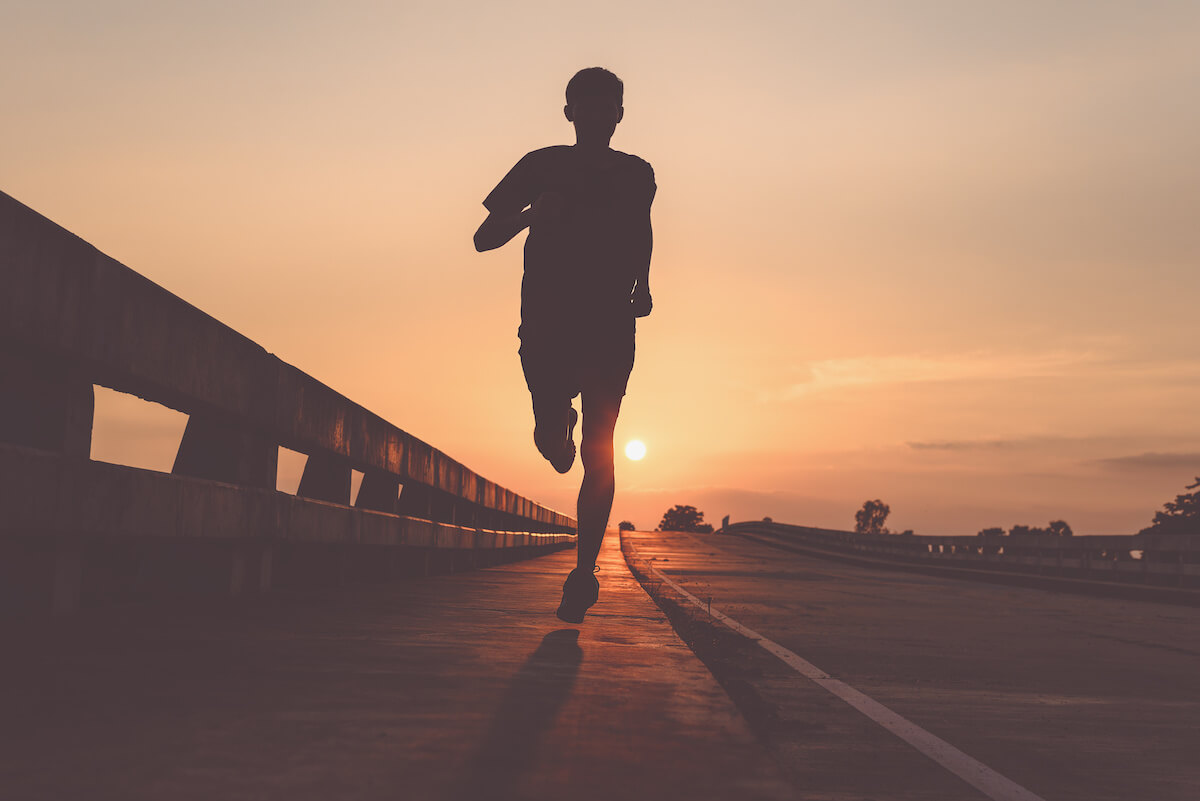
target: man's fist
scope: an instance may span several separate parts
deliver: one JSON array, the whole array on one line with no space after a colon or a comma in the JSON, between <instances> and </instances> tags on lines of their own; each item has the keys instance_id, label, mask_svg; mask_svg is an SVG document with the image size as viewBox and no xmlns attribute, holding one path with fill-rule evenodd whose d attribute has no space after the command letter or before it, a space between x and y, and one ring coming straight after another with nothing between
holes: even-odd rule
<instances>
[{"instance_id":1,"label":"man's fist","mask_svg":"<svg viewBox=\"0 0 1200 801\"><path fill-rule=\"evenodd\" d=\"M635 318L647 317L651 312L653 307L652 298L648 288L640 284L633 291L631 295L631 307Z\"/></svg>"}]
</instances>

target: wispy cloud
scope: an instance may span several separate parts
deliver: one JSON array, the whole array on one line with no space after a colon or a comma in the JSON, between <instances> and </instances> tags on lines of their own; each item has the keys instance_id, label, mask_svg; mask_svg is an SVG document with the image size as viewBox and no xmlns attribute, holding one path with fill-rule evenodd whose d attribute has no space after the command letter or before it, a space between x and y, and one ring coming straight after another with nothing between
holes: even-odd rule
<instances>
[{"instance_id":1,"label":"wispy cloud","mask_svg":"<svg viewBox=\"0 0 1200 801\"><path fill-rule=\"evenodd\" d=\"M1173 453L1147 452L1140 454L1106 458L1094 460L1094 464L1113 470L1138 472L1187 469L1193 470L1200 476L1200 452Z\"/></svg>"},{"instance_id":2,"label":"wispy cloud","mask_svg":"<svg viewBox=\"0 0 1200 801\"><path fill-rule=\"evenodd\" d=\"M1005 438L928 440L922 441L909 441L904 444L912 450L925 451L982 451L1002 449L1033 449L1050 447L1059 449L1066 448L1074 450L1085 449L1094 451L1099 448L1109 450L1129 444L1132 440L1128 437L1106 435L1082 436L1049 435L1040 434Z\"/></svg>"},{"instance_id":3,"label":"wispy cloud","mask_svg":"<svg viewBox=\"0 0 1200 801\"><path fill-rule=\"evenodd\" d=\"M913 450L935 450L956 451L1007 448L1019 444L1017 440L950 440L946 441L911 441L905 444Z\"/></svg>"},{"instance_id":4,"label":"wispy cloud","mask_svg":"<svg viewBox=\"0 0 1200 801\"><path fill-rule=\"evenodd\" d=\"M924 354L820 360L803 363L792 371L790 381L782 387L763 393L759 398L765 402L787 401L826 391L890 385L1015 381L1026 379L1135 379L1194 383L1200 380L1200 362L1174 359L1152 361L1122 353L1094 349L1078 350L1063 349L1029 353L1006 353L983 351L940 355Z\"/></svg>"},{"instance_id":5,"label":"wispy cloud","mask_svg":"<svg viewBox=\"0 0 1200 801\"><path fill-rule=\"evenodd\" d=\"M1102 363L1102 356L1092 351L1063 351L1026 354L1005 354L986 352L944 355L926 355L920 354L882 357L860 357L807 362L798 372L799 378L781 390L769 394L764 400L790 400L814 393L836 389L893 384L1005 380L1066 376L1077 374L1082 370Z\"/></svg>"}]
</instances>

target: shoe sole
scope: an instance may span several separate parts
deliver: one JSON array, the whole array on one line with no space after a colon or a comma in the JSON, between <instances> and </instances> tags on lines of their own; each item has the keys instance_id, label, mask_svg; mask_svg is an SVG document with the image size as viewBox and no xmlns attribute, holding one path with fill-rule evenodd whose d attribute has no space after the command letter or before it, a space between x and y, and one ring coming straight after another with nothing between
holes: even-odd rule
<instances>
[{"instance_id":1,"label":"shoe sole","mask_svg":"<svg viewBox=\"0 0 1200 801\"><path fill-rule=\"evenodd\" d=\"M569 417L567 438L564 443L570 442L570 452L569 457L558 461L551 461L552 465L557 472L561 474L565 474L569 472L574 463L576 455L576 448L573 439L573 433L578 421L579 416L577 411L571 407Z\"/></svg>"}]
</instances>

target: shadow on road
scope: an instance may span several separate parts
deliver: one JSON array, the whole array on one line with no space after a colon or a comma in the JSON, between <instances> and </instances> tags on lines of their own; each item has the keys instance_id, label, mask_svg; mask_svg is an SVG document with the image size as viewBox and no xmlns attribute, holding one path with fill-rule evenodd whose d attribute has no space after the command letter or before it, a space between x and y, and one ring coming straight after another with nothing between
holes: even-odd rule
<instances>
[{"instance_id":1,"label":"shadow on road","mask_svg":"<svg viewBox=\"0 0 1200 801\"><path fill-rule=\"evenodd\" d=\"M514 797L521 779L536 762L542 738L552 726L560 708L569 695L577 677L584 653L578 643L579 630L563 629L549 632L513 678L479 748L467 765L465 777L448 797L448 801L459 799L508 799Z\"/></svg>"}]
</instances>

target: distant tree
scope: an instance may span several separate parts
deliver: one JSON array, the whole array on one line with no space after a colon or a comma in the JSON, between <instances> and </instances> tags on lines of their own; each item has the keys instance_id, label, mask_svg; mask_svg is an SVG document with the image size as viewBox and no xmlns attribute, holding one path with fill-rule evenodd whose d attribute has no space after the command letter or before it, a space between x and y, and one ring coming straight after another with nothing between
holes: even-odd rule
<instances>
[{"instance_id":1,"label":"distant tree","mask_svg":"<svg viewBox=\"0 0 1200 801\"><path fill-rule=\"evenodd\" d=\"M1006 533L1002 527L991 527L980 530L976 535L980 537L998 537L1005 536ZM980 546L982 554L995 555L1001 553L1001 546L997 545Z\"/></svg>"},{"instance_id":2,"label":"distant tree","mask_svg":"<svg viewBox=\"0 0 1200 801\"><path fill-rule=\"evenodd\" d=\"M855 529L856 533L873 534L885 534L889 533L884 524L890 512L890 507L878 499L865 501L862 508L855 515L856 524Z\"/></svg>"},{"instance_id":3,"label":"distant tree","mask_svg":"<svg viewBox=\"0 0 1200 801\"><path fill-rule=\"evenodd\" d=\"M688 505L676 505L665 513L658 527L659 531L678 531L704 533L712 533L712 525L703 522L703 513L694 506Z\"/></svg>"},{"instance_id":4,"label":"distant tree","mask_svg":"<svg viewBox=\"0 0 1200 801\"><path fill-rule=\"evenodd\" d=\"M1009 532L1009 536L1023 536L1047 534L1048 530L1038 527L1033 527L1026 525L1014 525Z\"/></svg>"},{"instance_id":5,"label":"distant tree","mask_svg":"<svg viewBox=\"0 0 1200 801\"><path fill-rule=\"evenodd\" d=\"M767 523L773 523L773 519L771 517L767 516L762 519L762 522Z\"/></svg>"},{"instance_id":6,"label":"distant tree","mask_svg":"<svg viewBox=\"0 0 1200 801\"><path fill-rule=\"evenodd\" d=\"M900 536L914 536L914 531L910 528L899 533Z\"/></svg>"},{"instance_id":7,"label":"distant tree","mask_svg":"<svg viewBox=\"0 0 1200 801\"><path fill-rule=\"evenodd\" d=\"M1151 525L1138 533L1145 534L1183 534L1200 535L1200 476L1196 476L1195 483L1185 487L1193 492L1177 495L1174 501L1166 502L1162 511L1156 512Z\"/></svg>"},{"instance_id":8,"label":"distant tree","mask_svg":"<svg viewBox=\"0 0 1200 801\"><path fill-rule=\"evenodd\" d=\"M1049 534L1068 537L1073 536L1073 532L1068 523L1064 520L1054 520L1049 522L1047 530Z\"/></svg>"},{"instance_id":9,"label":"distant tree","mask_svg":"<svg viewBox=\"0 0 1200 801\"><path fill-rule=\"evenodd\" d=\"M630 521L626 520L619 523L619 530L624 531L632 531L636 529L635 524Z\"/></svg>"}]
</instances>

